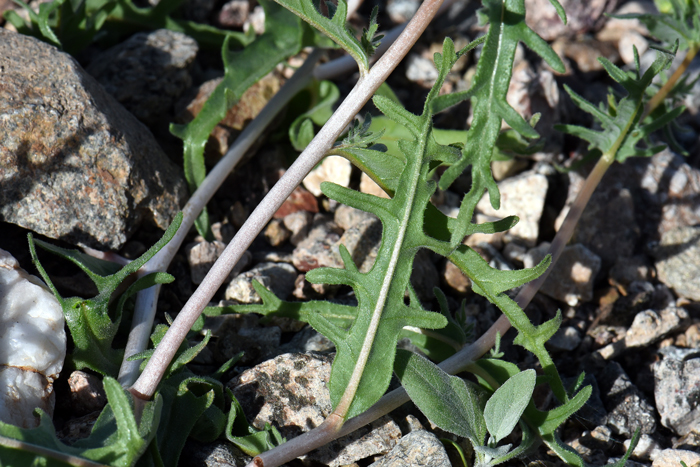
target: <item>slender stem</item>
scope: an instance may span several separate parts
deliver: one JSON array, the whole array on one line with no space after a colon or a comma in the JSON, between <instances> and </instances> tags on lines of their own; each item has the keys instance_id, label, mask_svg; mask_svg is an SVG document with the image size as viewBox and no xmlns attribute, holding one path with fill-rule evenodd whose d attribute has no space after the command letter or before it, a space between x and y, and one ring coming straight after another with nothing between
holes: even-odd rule
<instances>
[{"instance_id":1,"label":"slender stem","mask_svg":"<svg viewBox=\"0 0 700 467\"><path fill-rule=\"evenodd\" d=\"M689 48L684 59L680 65L675 71L669 79L649 101L646 106L642 121L658 107L662 103L685 72L700 49L700 44L692 44Z\"/></svg>"},{"instance_id":2,"label":"slender stem","mask_svg":"<svg viewBox=\"0 0 700 467\"><path fill-rule=\"evenodd\" d=\"M205 277L202 283L186 303L150 359L144 371L131 388L131 392L137 397L144 399L151 399L167 367L192 325L227 277L229 272L276 211L308 173L315 167L345 128L413 46L437 11L443 0L426 0L398 39L355 87L304 151L290 167L256 208Z\"/></svg>"}]
</instances>

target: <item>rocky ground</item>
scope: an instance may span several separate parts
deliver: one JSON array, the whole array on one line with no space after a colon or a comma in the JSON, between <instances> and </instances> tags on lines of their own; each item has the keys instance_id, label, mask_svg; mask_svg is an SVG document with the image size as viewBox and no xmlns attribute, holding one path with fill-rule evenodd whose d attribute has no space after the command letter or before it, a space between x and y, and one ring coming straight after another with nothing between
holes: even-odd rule
<instances>
[{"instance_id":1,"label":"rocky ground","mask_svg":"<svg viewBox=\"0 0 700 467\"><path fill-rule=\"evenodd\" d=\"M595 391L586 406L564 426L560 436L590 463L600 465L622 456L635 428L643 433L632 462L657 466L700 465L700 215L700 84L686 100L677 138L689 154L685 157L668 149L649 159L634 159L612 167L593 196L572 240L545 286L526 310L535 322L546 321L560 309L566 320L548 345L563 376L573 380L584 370ZM133 35L109 50L91 47L78 56L79 66L49 46L0 29L0 64L14 72L0 75L0 216L1 248L10 251L25 269L33 271L26 244L27 230L61 246L79 245L114 251L127 258L136 258L155 242L186 197L179 141L167 133L168 122L190 120L222 75L217 51L204 49L184 34L163 30ZM562 2L570 15L568 27L557 23L544 0L528 0L531 23L565 60L568 73L559 76L523 48L517 56L508 100L527 118L541 111L539 127L546 146L536 154L493 163L502 196L502 210L494 212L486 199L478 205L478 220L517 215L521 223L506 234L472 236L466 241L498 269L532 267L542 257L590 167L563 172L586 148L552 129L553 123L591 124L562 91L565 83L592 102L602 102L611 83L595 58L602 56L627 67L633 62L631 47L636 44L644 67L655 57L640 23L607 18L602 13L649 11L652 2L603 0ZM371 267L381 236L381 224L372 215L335 203L319 193L318 184L324 179L369 192L378 190L345 161L333 158L318 168L278 212L215 297L218 304L260 302L251 282L256 278L284 300L325 298L352 303L354 298L348 288L310 285L303 274L318 266L341 266L338 246L344 243L362 270ZM306 325L281 318L263 324L257 315L226 315L206 320L215 338L193 364L197 372L208 373L242 350L246 353L226 378L250 421L259 428L270 421L289 439L319 424L332 410L326 388L334 345ZM177 313L253 208L284 171L295 154L285 137L290 117L282 119L229 178L209 206L216 241L207 242L193 230L169 270L177 280L161 290L158 321ZM468 448L467 443L435 428L409 403L397 411L291 465L421 466L459 464L453 448L445 449L437 437L447 437ZM418 112L435 75L430 59L447 32L459 46L479 35L472 2L459 2L430 29L388 82L409 109ZM451 263L422 251L416 259L413 283L423 303L437 310L432 288L440 285L455 312L464 300L466 317L477 336L498 318L500 312L471 290L470 283ZM84 434L105 402L98 378L88 372L63 372L56 384L55 423L63 438L74 439ZM207 150L208 161L216 160L290 73L282 66L255 86L214 131ZM260 29L262 10L245 0L218 2L191 0L184 13L220 27ZM182 456L181 466L243 465L246 457L226 441L203 445L191 441ZM64 296L96 294L91 282L74 267L42 253L47 270ZM396 0L385 5L379 24L389 25L409 18L418 4L412 0ZM467 89L476 57L467 57L450 74L445 91ZM446 213L456 209L469 180L465 179L435 196L434 203ZM436 118L437 127L462 130L470 112L466 104ZM504 337L505 358L527 368L536 366L535 358L511 344L513 334ZM560 463L543 449L510 464ZM337 82L342 94L349 90L353 76ZM691 75L700 73L700 61L694 60Z\"/></svg>"}]
</instances>

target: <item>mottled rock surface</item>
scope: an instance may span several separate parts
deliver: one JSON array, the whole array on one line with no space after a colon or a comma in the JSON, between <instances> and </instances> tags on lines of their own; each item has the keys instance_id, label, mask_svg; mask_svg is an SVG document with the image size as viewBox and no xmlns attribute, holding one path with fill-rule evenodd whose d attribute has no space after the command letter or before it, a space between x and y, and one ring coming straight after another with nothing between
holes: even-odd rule
<instances>
[{"instance_id":1,"label":"mottled rock surface","mask_svg":"<svg viewBox=\"0 0 700 467\"><path fill-rule=\"evenodd\" d=\"M444 447L441 441L433 434L424 430L414 431L403 437L393 449L380 460L372 464L371 467L449 467L451 464Z\"/></svg>"},{"instance_id":2,"label":"mottled rock surface","mask_svg":"<svg viewBox=\"0 0 700 467\"><path fill-rule=\"evenodd\" d=\"M294 283L297 274L293 266L285 263L272 263L268 262L259 264L254 268L234 278L228 286L226 290L226 300L235 300L241 303L261 303L261 298L253 287L253 280L256 280L269 289L280 299L285 299L294 290Z\"/></svg>"},{"instance_id":3,"label":"mottled rock surface","mask_svg":"<svg viewBox=\"0 0 700 467\"><path fill-rule=\"evenodd\" d=\"M95 56L86 71L101 83L106 91L110 94L141 121L147 124L154 124L171 112L176 101L192 84L190 71L198 51L197 42L185 34L165 29L159 29L155 31L135 34L125 41Z\"/></svg>"},{"instance_id":4,"label":"mottled rock surface","mask_svg":"<svg viewBox=\"0 0 700 467\"><path fill-rule=\"evenodd\" d=\"M688 354L685 358L673 355L672 352L666 351L664 357L661 361L654 364L653 369L655 381L655 387L654 391L657 409L660 415L661 423L681 435L687 434L698 422L700 411L697 406L697 402L700 395L700 359L700 355Z\"/></svg>"},{"instance_id":5,"label":"mottled rock surface","mask_svg":"<svg viewBox=\"0 0 700 467\"><path fill-rule=\"evenodd\" d=\"M573 306L582 301L590 301L593 297L593 288L594 280L600 269L601 265L601 259L581 244L565 247L558 261L554 266L549 277L540 290L544 294ZM525 267L530 268L536 266L545 256L549 248L549 243L545 242L536 248L529 251L524 259Z\"/></svg>"},{"instance_id":6,"label":"mottled rock surface","mask_svg":"<svg viewBox=\"0 0 700 467\"><path fill-rule=\"evenodd\" d=\"M654 252L659 280L672 289L679 295L693 300L700 301L700 226L693 227L680 227L664 232L659 245Z\"/></svg>"},{"instance_id":7,"label":"mottled rock surface","mask_svg":"<svg viewBox=\"0 0 700 467\"><path fill-rule=\"evenodd\" d=\"M517 215L520 220L517 225L508 231L506 235L515 237L528 246L535 246L539 233L539 222L542 215L548 184L546 176L531 172L527 172L505 180L498 184L501 197L500 210L495 210L491 205L487 193L477 204L477 211L487 216L502 218L512 215Z\"/></svg>"},{"instance_id":8,"label":"mottled rock surface","mask_svg":"<svg viewBox=\"0 0 700 467\"><path fill-rule=\"evenodd\" d=\"M227 384L241 404L249 421L257 428L261 429L265 423L271 423L279 429L281 434L289 439L319 426L332 411L330 396L327 385L329 379L332 357L316 354L284 354L246 371L232 380ZM306 456L310 460L318 461L333 467L350 464L358 460L378 454L388 453L402 435L399 427L389 417L384 416L370 425L332 442Z\"/></svg>"},{"instance_id":9,"label":"mottled rock surface","mask_svg":"<svg viewBox=\"0 0 700 467\"><path fill-rule=\"evenodd\" d=\"M688 319L688 313L684 308L670 307L664 309L657 313L653 310L646 310L637 314L631 326L626 333L625 341L627 347L641 347L649 345L659 340L669 334L680 329L683 321Z\"/></svg>"},{"instance_id":10,"label":"mottled rock surface","mask_svg":"<svg viewBox=\"0 0 700 467\"><path fill-rule=\"evenodd\" d=\"M656 430L656 422L655 411L638 388L634 385L627 374L617 362L611 361L597 377L607 412L608 410L607 423L617 435L631 436L638 427L642 433L651 434Z\"/></svg>"},{"instance_id":11,"label":"mottled rock surface","mask_svg":"<svg viewBox=\"0 0 700 467\"><path fill-rule=\"evenodd\" d=\"M0 219L67 242L103 249L119 249L143 219L153 219L158 227L166 229L186 196L186 186L181 172L165 155L149 131L118 103L69 56L38 40L0 29L0 66L2 70L0 92L0 189Z\"/></svg>"}]
</instances>

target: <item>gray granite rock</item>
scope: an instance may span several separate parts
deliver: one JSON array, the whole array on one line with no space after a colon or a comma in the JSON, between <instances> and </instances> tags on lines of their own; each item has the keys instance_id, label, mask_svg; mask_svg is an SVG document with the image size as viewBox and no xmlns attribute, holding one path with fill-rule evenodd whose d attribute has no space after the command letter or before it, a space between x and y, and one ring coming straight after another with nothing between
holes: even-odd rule
<instances>
[{"instance_id":1,"label":"gray granite rock","mask_svg":"<svg viewBox=\"0 0 700 467\"><path fill-rule=\"evenodd\" d=\"M378 219L374 214L342 204L337 207L334 213L334 222L345 231L367 219Z\"/></svg>"},{"instance_id":2,"label":"gray granite rock","mask_svg":"<svg viewBox=\"0 0 700 467\"><path fill-rule=\"evenodd\" d=\"M290 234L289 240L292 245L297 246L308 234L313 221L313 213L303 210L286 215L283 219L284 226L289 230Z\"/></svg>"},{"instance_id":3,"label":"gray granite rock","mask_svg":"<svg viewBox=\"0 0 700 467\"><path fill-rule=\"evenodd\" d=\"M592 301L594 281L601 267L601 258L580 244L565 247L547 280L540 290L544 294L573 306L582 301ZM534 267L544 258L549 247L549 243L544 242L536 248L529 250L524 259L525 268Z\"/></svg>"},{"instance_id":4,"label":"gray granite rock","mask_svg":"<svg viewBox=\"0 0 700 467\"><path fill-rule=\"evenodd\" d=\"M700 302L700 226L693 227L677 227L663 233L660 244L655 248L654 253L656 260L656 267L659 280L672 289L680 296Z\"/></svg>"},{"instance_id":5,"label":"gray granite rock","mask_svg":"<svg viewBox=\"0 0 700 467\"><path fill-rule=\"evenodd\" d=\"M420 6L420 2L416 0L388 0L386 8L387 12L393 22L399 24L409 21L413 16Z\"/></svg>"},{"instance_id":6,"label":"gray granite rock","mask_svg":"<svg viewBox=\"0 0 700 467\"><path fill-rule=\"evenodd\" d=\"M681 436L687 434L697 422L700 416L700 410L697 406L697 402L700 397L700 356L697 349L693 349L697 354L693 354L690 350L685 357L680 355L674 356L671 352L667 351L663 359L653 365L655 384L654 393L657 407L662 425L673 430Z\"/></svg>"},{"instance_id":7,"label":"gray granite rock","mask_svg":"<svg viewBox=\"0 0 700 467\"><path fill-rule=\"evenodd\" d=\"M680 461L683 461L687 467L697 466L700 465L700 453L686 450L676 449L664 449L655 455L652 463L652 467L677 467L682 465Z\"/></svg>"},{"instance_id":8,"label":"gray granite rock","mask_svg":"<svg viewBox=\"0 0 700 467\"><path fill-rule=\"evenodd\" d=\"M178 465L190 467L244 467L252 460L251 456L245 454L228 441L216 441L212 443L201 443L188 438L182 453Z\"/></svg>"},{"instance_id":9,"label":"gray granite rock","mask_svg":"<svg viewBox=\"0 0 700 467\"><path fill-rule=\"evenodd\" d=\"M225 244L217 239L212 242L208 242L202 239L200 242L187 245L185 250L190 268L191 279L194 284L200 284L213 265L226 248ZM247 250L238 262L234 267L228 277L229 281L236 277L242 270L250 264L253 255Z\"/></svg>"},{"instance_id":10,"label":"gray granite rock","mask_svg":"<svg viewBox=\"0 0 700 467\"><path fill-rule=\"evenodd\" d=\"M125 41L95 56L86 71L98 80L110 94L141 121L150 125L157 123L171 112L176 101L192 84L190 71L198 51L198 46L195 40L182 33L163 29L135 34Z\"/></svg>"},{"instance_id":11,"label":"gray granite rock","mask_svg":"<svg viewBox=\"0 0 700 467\"><path fill-rule=\"evenodd\" d=\"M444 447L441 441L433 434L424 430L413 431L401 439L394 448L381 459L370 466L372 467L449 467L451 464Z\"/></svg>"},{"instance_id":12,"label":"gray granite rock","mask_svg":"<svg viewBox=\"0 0 700 467\"><path fill-rule=\"evenodd\" d=\"M337 247L343 230L326 216L318 215L314 220L313 225L307 237L298 244L293 253L293 264L299 271L304 272L320 267L334 267L339 268L343 266L336 249L335 252L333 246Z\"/></svg>"},{"instance_id":13,"label":"gray granite rock","mask_svg":"<svg viewBox=\"0 0 700 467\"><path fill-rule=\"evenodd\" d=\"M250 5L248 0L230 0L223 5L217 16L217 19L220 26L227 28L242 28L248 16L250 9Z\"/></svg>"},{"instance_id":14,"label":"gray granite rock","mask_svg":"<svg viewBox=\"0 0 700 467\"><path fill-rule=\"evenodd\" d=\"M332 411L330 396L327 387L331 366L331 357L317 354L284 354L246 371L229 382L228 386L241 404L248 420L257 428L262 428L265 423L271 423L279 429L281 434L289 439L319 426ZM371 424L331 443L307 455L305 459L322 463L334 467L350 464L358 460L372 456L389 452L401 436L401 432L397 424L385 415Z\"/></svg>"},{"instance_id":15,"label":"gray granite rock","mask_svg":"<svg viewBox=\"0 0 700 467\"><path fill-rule=\"evenodd\" d=\"M700 170L687 164L684 158L667 149L649 159L649 163L637 168L641 175L639 184L645 190L653 208L661 207L661 218L655 221L660 237L677 227L691 226L700 224Z\"/></svg>"},{"instance_id":16,"label":"gray granite rock","mask_svg":"<svg viewBox=\"0 0 700 467\"><path fill-rule=\"evenodd\" d=\"M269 244L273 247L278 247L282 245L290 238L291 234L290 230L286 228L282 219L272 219L268 224L264 231L264 235Z\"/></svg>"},{"instance_id":17,"label":"gray granite rock","mask_svg":"<svg viewBox=\"0 0 700 467\"><path fill-rule=\"evenodd\" d=\"M560 328L547 343L551 348L563 351L571 351L577 348L581 341L582 340L581 335L577 328L570 326L566 326Z\"/></svg>"},{"instance_id":18,"label":"gray granite rock","mask_svg":"<svg viewBox=\"0 0 700 467\"><path fill-rule=\"evenodd\" d=\"M631 326L627 331L625 341L627 347L643 347L651 344L661 339L667 335L680 329L684 321L688 319L689 315L685 309L676 307L670 307L664 309L657 313L653 310L649 310L643 311L637 314Z\"/></svg>"},{"instance_id":19,"label":"gray granite rock","mask_svg":"<svg viewBox=\"0 0 700 467\"><path fill-rule=\"evenodd\" d=\"M507 232L507 237L514 237L527 246L531 247L535 246L539 233L539 223L542 215L549 182L545 176L532 172L526 172L517 176L506 179L498 184L501 197L500 209L496 212L491 205L487 193L477 204L477 211L484 215L496 218L502 218L512 215L517 215L520 220L517 225Z\"/></svg>"},{"instance_id":20,"label":"gray granite rock","mask_svg":"<svg viewBox=\"0 0 700 467\"><path fill-rule=\"evenodd\" d=\"M381 241L382 231L382 223L376 218L368 218L347 229L341 237L339 241L347 248L356 266L363 273L369 272L373 265L376 259ZM338 251L338 261L341 261L340 255Z\"/></svg>"},{"instance_id":21,"label":"gray granite rock","mask_svg":"<svg viewBox=\"0 0 700 467\"><path fill-rule=\"evenodd\" d=\"M38 40L0 28L0 67L3 71L0 89L0 186L0 219L67 242L102 249L119 249L143 220L153 219L159 228L167 227L187 195L185 182L180 169L170 162L149 131L118 103L69 56Z\"/></svg>"},{"instance_id":22,"label":"gray granite rock","mask_svg":"<svg viewBox=\"0 0 700 467\"><path fill-rule=\"evenodd\" d=\"M233 300L243 303L261 303L261 299L253 287L253 280L256 280L273 292L279 299L285 300L294 289L294 285L297 273L293 266L285 263L261 263L250 270L235 277L229 284L225 293L226 300Z\"/></svg>"},{"instance_id":23,"label":"gray granite rock","mask_svg":"<svg viewBox=\"0 0 700 467\"><path fill-rule=\"evenodd\" d=\"M629 377L617 362L612 361L607 363L605 367L599 374L597 378L601 391L603 402L608 412L607 423L617 435L631 436L638 427L642 433L652 434L656 429L655 411L638 388L632 382Z\"/></svg>"},{"instance_id":24,"label":"gray granite rock","mask_svg":"<svg viewBox=\"0 0 700 467\"><path fill-rule=\"evenodd\" d=\"M647 462L660 453L661 447L658 441L648 434L641 434L638 443L631 455L633 459ZM631 444L631 440L627 439L624 443L625 450L627 450Z\"/></svg>"},{"instance_id":25,"label":"gray granite rock","mask_svg":"<svg viewBox=\"0 0 700 467\"><path fill-rule=\"evenodd\" d=\"M409 81L416 82L424 86L432 86L438 76L438 72L433 61L429 59L416 54L409 54L406 60L406 77Z\"/></svg>"}]
</instances>

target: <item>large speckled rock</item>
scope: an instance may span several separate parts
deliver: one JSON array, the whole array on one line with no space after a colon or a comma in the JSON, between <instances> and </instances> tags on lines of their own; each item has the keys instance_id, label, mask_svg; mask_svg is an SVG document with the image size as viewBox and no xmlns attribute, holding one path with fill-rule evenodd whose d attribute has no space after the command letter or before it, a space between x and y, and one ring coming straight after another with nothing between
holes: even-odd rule
<instances>
[{"instance_id":1,"label":"large speckled rock","mask_svg":"<svg viewBox=\"0 0 700 467\"><path fill-rule=\"evenodd\" d=\"M16 259L0 248L0 421L26 428L38 426L38 418L32 414L37 407L50 414L54 412L55 397L52 384L61 371L66 353L66 338L62 309L56 298L40 280L21 269Z\"/></svg>"},{"instance_id":2,"label":"large speckled rock","mask_svg":"<svg viewBox=\"0 0 700 467\"><path fill-rule=\"evenodd\" d=\"M451 464L444 447L441 441L433 434L424 430L419 430L410 433L402 438L396 446L385 456L380 460L370 465L370 467L449 467Z\"/></svg>"},{"instance_id":3,"label":"large speckled rock","mask_svg":"<svg viewBox=\"0 0 700 467\"><path fill-rule=\"evenodd\" d=\"M125 41L97 55L92 61L86 70L102 84L109 94L116 98L124 107L146 124L155 124L171 111L176 101L192 84L192 78L189 71L193 64L198 51L197 41L182 33L163 29L135 34Z\"/></svg>"},{"instance_id":4,"label":"large speckled rock","mask_svg":"<svg viewBox=\"0 0 700 467\"><path fill-rule=\"evenodd\" d=\"M317 354L284 354L246 371L229 382L228 386L242 406L248 421L260 430L267 422L277 427L282 435L290 439L310 430L321 424L332 412L330 394L327 388L331 367L331 357ZM305 459L320 462L331 467L346 465L368 457L389 452L401 436L401 430L391 418L384 416L367 426L334 441L307 455Z\"/></svg>"},{"instance_id":5,"label":"large speckled rock","mask_svg":"<svg viewBox=\"0 0 700 467\"><path fill-rule=\"evenodd\" d=\"M180 170L170 162L149 131L119 104L69 56L38 40L0 28L0 144L0 219L70 243L105 249L119 249L143 219L153 219L158 227L166 229L186 195L186 186Z\"/></svg>"},{"instance_id":6,"label":"large speckled rock","mask_svg":"<svg viewBox=\"0 0 700 467\"><path fill-rule=\"evenodd\" d=\"M694 300L700 300L700 227L678 227L663 233L659 246L653 251L656 258L656 267L659 279L663 283L674 290L679 295Z\"/></svg>"}]
</instances>

